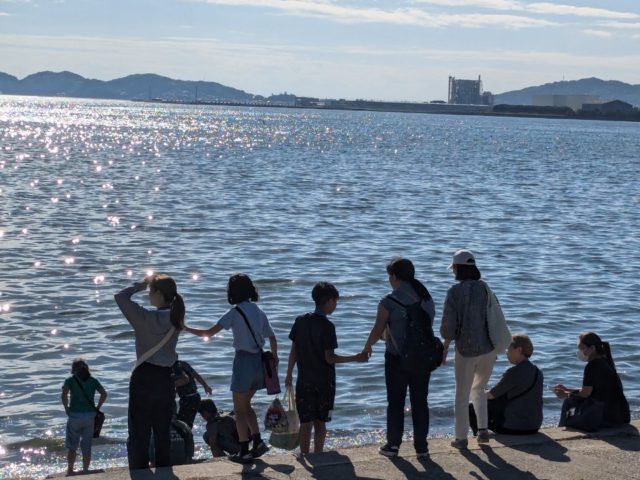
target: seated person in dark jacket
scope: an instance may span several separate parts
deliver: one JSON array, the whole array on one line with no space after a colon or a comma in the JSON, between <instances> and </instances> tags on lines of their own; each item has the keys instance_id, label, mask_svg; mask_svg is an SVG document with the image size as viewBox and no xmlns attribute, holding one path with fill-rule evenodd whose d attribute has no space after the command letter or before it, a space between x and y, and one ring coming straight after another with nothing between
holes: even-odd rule
<instances>
[{"instance_id":1,"label":"seated person in dark jacket","mask_svg":"<svg viewBox=\"0 0 640 480\"><path fill-rule=\"evenodd\" d=\"M529 359L533 352L533 346L529 336L522 334L515 334L507 350L507 358L514 366L506 370L498 384L490 390L487 397L488 401L489 429L497 433L516 435L535 434L541 426L543 415L542 408L543 374ZM470 423L475 435L475 414L471 411L473 407L470 405Z\"/></svg>"},{"instance_id":2,"label":"seated person in dark jacket","mask_svg":"<svg viewBox=\"0 0 640 480\"><path fill-rule=\"evenodd\" d=\"M207 423L205 432L203 436L205 443L209 445L213 456L218 457L234 454L240 451L240 445L238 437L235 419L231 414L224 415L220 415L213 400L206 399L201 401L198 410L202 417Z\"/></svg>"},{"instance_id":3,"label":"seated person in dark jacket","mask_svg":"<svg viewBox=\"0 0 640 480\"><path fill-rule=\"evenodd\" d=\"M592 332L580 334L577 353L578 358L587 363L584 370L583 380L581 389L570 389L561 384L553 386L556 397L565 399L562 408L559 426L568 426L591 431L601 427L622 425L630 422L630 412L629 405L623 391L621 380L617 373L608 342L603 342L599 336ZM581 418L572 417L569 411L584 404L589 398L600 402L600 409L588 409L587 413L582 413ZM585 415L591 418L584 418Z\"/></svg>"}]
</instances>

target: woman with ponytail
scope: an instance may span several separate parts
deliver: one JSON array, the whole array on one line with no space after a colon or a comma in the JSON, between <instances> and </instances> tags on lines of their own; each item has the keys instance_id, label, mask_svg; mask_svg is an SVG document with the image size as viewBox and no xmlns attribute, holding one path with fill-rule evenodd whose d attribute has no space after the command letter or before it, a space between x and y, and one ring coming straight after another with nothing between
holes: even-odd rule
<instances>
[{"instance_id":1,"label":"woman with ponytail","mask_svg":"<svg viewBox=\"0 0 640 480\"><path fill-rule=\"evenodd\" d=\"M426 287L416 278L414 264L407 258L393 258L386 267L389 283L393 291L379 302L375 322L363 350L370 356L372 352L372 347L379 339L384 338L386 343L385 362L385 378L387 393L387 443L379 449L379 453L388 457L397 457L404 430L404 410L407 388L409 389L414 433L414 447L418 457L425 457L428 453L427 438L429 426L429 415L427 399L430 376L430 370L428 366L424 368L409 369L403 364L401 355L409 320L406 308L419 302L432 327L435 314L434 303Z\"/></svg>"},{"instance_id":2,"label":"woman with ponytail","mask_svg":"<svg viewBox=\"0 0 640 480\"><path fill-rule=\"evenodd\" d=\"M630 423L630 412L628 403L624 395L622 383L617 373L608 342L603 342L599 336L591 331L580 335L577 352L577 357L582 361L587 362L584 371L582 386L580 389L570 389L561 384L554 386L554 392L558 398L565 399L562 408L559 426L572 426L568 418L568 412L590 398L603 404L603 414L590 429L595 429L605 426L612 426ZM588 424L592 423L593 419L588 419Z\"/></svg>"},{"instance_id":3,"label":"woman with ponytail","mask_svg":"<svg viewBox=\"0 0 640 480\"><path fill-rule=\"evenodd\" d=\"M154 438L155 467L170 466L170 424L175 405L175 388L172 376L172 367L177 359L176 346L179 334L184 326L185 306L182 297L178 294L175 281L167 275L157 274L124 289L115 295L115 300L125 317L134 329L137 361L130 379L128 414L129 437L127 441L129 469L143 469L149 467L149 448L151 432ZM149 302L155 309L147 309L132 301L131 297L138 292L145 291L149 287Z\"/></svg>"}]
</instances>

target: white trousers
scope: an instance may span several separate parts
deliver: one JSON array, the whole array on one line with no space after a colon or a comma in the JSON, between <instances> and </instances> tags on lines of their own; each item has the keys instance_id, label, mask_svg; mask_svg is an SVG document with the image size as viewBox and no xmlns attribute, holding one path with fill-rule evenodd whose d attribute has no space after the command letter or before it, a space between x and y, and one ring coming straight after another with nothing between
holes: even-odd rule
<instances>
[{"instance_id":1,"label":"white trousers","mask_svg":"<svg viewBox=\"0 0 640 480\"><path fill-rule=\"evenodd\" d=\"M464 357L456 351L455 356L455 378L456 382L455 405L455 433L456 439L466 439L469 431L469 402L473 403L478 422L478 428L487 428L488 424L487 401L486 389L497 357L494 351L475 357Z\"/></svg>"}]
</instances>

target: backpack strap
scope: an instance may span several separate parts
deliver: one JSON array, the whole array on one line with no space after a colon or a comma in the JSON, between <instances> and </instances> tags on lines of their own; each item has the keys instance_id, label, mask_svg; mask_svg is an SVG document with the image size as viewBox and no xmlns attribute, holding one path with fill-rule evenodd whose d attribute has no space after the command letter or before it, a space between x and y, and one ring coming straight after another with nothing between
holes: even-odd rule
<instances>
[{"instance_id":1,"label":"backpack strap","mask_svg":"<svg viewBox=\"0 0 640 480\"><path fill-rule=\"evenodd\" d=\"M260 352L262 352L262 348L258 342L252 328L251 327L247 317L244 311L238 306L234 308L240 313L244 320L247 326L256 345Z\"/></svg>"}]
</instances>

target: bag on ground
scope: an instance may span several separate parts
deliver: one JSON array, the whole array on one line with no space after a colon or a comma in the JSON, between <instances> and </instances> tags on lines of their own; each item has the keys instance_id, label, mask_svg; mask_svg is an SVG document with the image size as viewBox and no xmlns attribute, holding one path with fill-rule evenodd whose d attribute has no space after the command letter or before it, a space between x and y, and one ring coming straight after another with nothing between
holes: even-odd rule
<instances>
[{"instance_id":1,"label":"bag on ground","mask_svg":"<svg viewBox=\"0 0 640 480\"><path fill-rule=\"evenodd\" d=\"M286 415L288 426L287 431L279 431L276 429L273 430L270 437L270 444L275 447L287 450L293 450L299 446L299 419L295 402L295 395L291 387L287 386L286 395L287 393L287 406Z\"/></svg>"},{"instance_id":2,"label":"bag on ground","mask_svg":"<svg viewBox=\"0 0 640 480\"><path fill-rule=\"evenodd\" d=\"M604 402L596 400L590 397L586 397L573 409L569 410L566 417L565 426L589 432L597 431L604 421Z\"/></svg>"}]
</instances>

